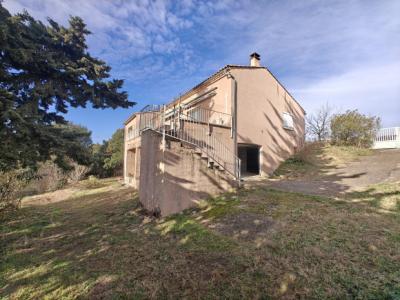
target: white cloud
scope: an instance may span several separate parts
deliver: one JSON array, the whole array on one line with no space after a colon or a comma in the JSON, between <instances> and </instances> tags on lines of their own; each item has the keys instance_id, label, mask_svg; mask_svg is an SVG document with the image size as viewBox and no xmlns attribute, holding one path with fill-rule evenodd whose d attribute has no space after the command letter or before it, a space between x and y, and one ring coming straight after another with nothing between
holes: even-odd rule
<instances>
[{"instance_id":1,"label":"white cloud","mask_svg":"<svg viewBox=\"0 0 400 300\"><path fill-rule=\"evenodd\" d=\"M256 51L262 55L262 63L268 66L297 98L310 113L327 101L340 109L358 109L362 112L381 116L385 126L400 126L400 17L400 1L387 1L346 1L324 2L316 1L296 2L290 1L247 3L242 3L239 9L232 10L216 20L211 29L214 33L224 28L224 35L212 34L207 36L225 51L215 63L227 54L226 63L237 62L246 64L249 52Z\"/></svg>"},{"instance_id":2,"label":"white cloud","mask_svg":"<svg viewBox=\"0 0 400 300\"><path fill-rule=\"evenodd\" d=\"M387 125L400 125L400 17L400 1L395 0L373 1L354 0L324 1L261 1L233 0L211 1L188 0L176 1L169 0L161 1L140 0L130 1L87 0L5 0L4 6L14 13L26 9L35 17L44 20L48 16L63 24L67 23L69 15L80 15L94 34L89 38L90 51L104 59L112 65L114 74L140 88L140 83L150 80L157 81L160 90L159 99L165 101L165 91L175 95L226 64L247 64L249 54L255 50L261 54L263 64L267 65L310 112L327 101L340 108L357 108L362 112L380 115ZM156 95L154 90L141 92Z\"/></svg>"},{"instance_id":3,"label":"white cloud","mask_svg":"<svg viewBox=\"0 0 400 300\"><path fill-rule=\"evenodd\" d=\"M90 0L86 1L76 0L20 0L14 1L6 0L3 5L13 13L21 12L24 8L34 17L44 21L49 17L62 24L67 25L69 16L74 15L82 17L92 34L88 39L90 52L108 61L113 67L113 72L118 75L121 69L125 69L128 81L136 72L135 67L140 68L141 63L133 64L134 60L141 60L150 55L156 56L151 59L163 64L166 55L179 54L183 56L191 55L190 45L182 43L177 32L190 28L193 23L189 20L181 17L171 10L171 3L167 1L122 1ZM192 9L189 2L184 6L188 12ZM129 69L123 66L128 63L133 65ZM149 73L144 70L139 70L138 74ZM140 75L139 78L131 78L135 80L144 79ZM129 75L128 69L133 70ZM170 63L166 62L166 67Z\"/></svg>"},{"instance_id":4,"label":"white cloud","mask_svg":"<svg viewBox=\"0 0 400 300\"><path fill-rule=\"evenodd\" d=\"M363 113L371 115L376 115L382 118L383 126L400 126L400 62L394 64L376 65L367 65L358 69L354 69L345 73L322 79L312 83L304 88L297 89L293 90L294 95L301 101L306 110L311 112L319 108L322 104L327 102L337 110L342 111L349 109L358 109Z\"/></svg>"}]
</instances>

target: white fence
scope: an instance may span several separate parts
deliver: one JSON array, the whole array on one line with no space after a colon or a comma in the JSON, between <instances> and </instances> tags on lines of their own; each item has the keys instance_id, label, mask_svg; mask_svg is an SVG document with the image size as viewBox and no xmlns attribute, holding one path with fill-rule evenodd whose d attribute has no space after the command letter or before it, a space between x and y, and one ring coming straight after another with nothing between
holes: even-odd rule
<instances>
[{"instance_id":1,"label":"white fence","mask_svg":"<svg viewBox=\"0 0 400 300\"><path fill-rule=\"evenodd\" d=\"M390 128L383 128L379 130L374 141L373 149L378 149L399 148L400 148L400 127L392 127Z\"/></svg>"}]
</instances>

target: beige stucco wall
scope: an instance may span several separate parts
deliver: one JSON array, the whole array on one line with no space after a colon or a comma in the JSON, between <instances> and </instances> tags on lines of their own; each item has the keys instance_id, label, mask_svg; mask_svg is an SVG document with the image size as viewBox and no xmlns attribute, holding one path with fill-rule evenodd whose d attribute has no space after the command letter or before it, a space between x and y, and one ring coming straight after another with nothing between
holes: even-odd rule
<instances>
[{"instance_id":1,"label":"beige stucco wall","mask_svg":"<svg viewBox=\"0 0 400 300\"><path fill-rule=\"evenodd\" d=\"M222 76L220 79L206 86L197 88L194 92L188 95L176 100L175 105L182 104L186 104L199 97L207 92L211 94L215 93L215 95L205 99L197 104L196 106L224 113L231 114L231 94L230 87L231 83L227 76ZM167 106L172 108L173 104Z\"/></svg>"},{"instance_id":2,"label":"beige stucco wall","mask_svg":"<svg viewBox=\"0 0 400 300\"><path fill-rule=\"evenodd\" d=\"M230 114L235 97L235 91L233 82L236 82L237 119L237 142L260 145L261 175L271 174L279 165L283 161L302 147L304 140L304 112L300 106L270 73L265 68L234 68L229 71L233 78L224 75L215 82L205 87L198 88L187 96L181 98L179 103L184 104L209 91L216 94L197 104L198 106ZM148 164L144 163L148 158L147 154L152 146L142 144L141 138L125 142L125 156L124 171L126 183L139 187L141 176L141 170L146 169ZM234 139L231 135L231 129L217 126L212 126L211 136L215 136L234 153ZM282 115L285 111L293 115L295 130L284 129ZM140 114L125 124L125 137L130 126L139 126ZM130 149L136 149L134 159L128 155ZM157 181L157 173L154 169L154 180ZM133 160L136 167L130 165Z\"/></svg>"},{"instance_id":3,"label":"beige stucco wall","mask_svg":"<svg viewBox=\"0 0 400 300\"><path fill-rule=\"evenodd\" d=\"M129 142L127 147L125 151L125 160L124 158L125 168L124 177L125 183L137 188L139 187L140 170L141 152L142 147L141 146L141 138L139 137L133 141Z\"/></svg>"},{"instance_id":4,"label":"beige stucco wall","mask_svg":"<svg viewBox=\"0 0 400 300\"><path fill-rule=\"evenodd\" d=\"M141 141L140 137L133 139L129 139L128 134L128 130L131 126L133 128L137 128L140 120L140 115L136 115L135 117L125 124L124 131L124 182L136 188L140 187L139 186L140 166Z\"/></svg>"},{"instance_id":5,"label":"beige stucco wall","mask_svg":"<svg viewBox=\"0 0 400 300\"><path fill-rule=\"evenodd\" d=\"M228 176L224 172L214 169L207 168L207 161L197 154L190 148L182 147L180 142L167 140L165 149L163 148L161 135L150 131L145 131L142 135L142 147L148 150L142 152L141 159L142 168L140 175L139 198L144 207L150 212L159 211L163 216L182 211L182 210L196 205L201 199L205 199L211 195L215 195L224 191L230 190L236 183Z\"/></svg>"},{"instance_id":6,"label":"beige stucco wall","mask_svg":"<svg viewBox=\"0 0 400 300\"><path fill-rule=\"evenodd\" d=\"M236 81L237 91L237 135L238 143L247 143L261 145L260 154L260 171L262 175L269 175L278 167L280 163L301 148L304 142L304 112L300 106L267 70L263 68L255 69L233 69L231 73ZM283 128L283 124L282 113L287 112L292 115L294 122L294 130L290 130Z\"/></svg>"}]
</instances>

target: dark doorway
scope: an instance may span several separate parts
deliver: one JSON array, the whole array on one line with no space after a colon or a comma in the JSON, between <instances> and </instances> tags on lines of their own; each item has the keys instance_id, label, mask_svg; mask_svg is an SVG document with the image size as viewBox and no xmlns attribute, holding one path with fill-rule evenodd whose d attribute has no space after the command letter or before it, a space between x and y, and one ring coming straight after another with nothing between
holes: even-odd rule
<instances>
[{"instance_id":1,"label":"dark doorway","mask_svg":"<svg viewBox=\"0 0 400 300\"><path fill-rule=\"evenodd\" d=\"M241 160L241 172L242 176L246 176L257 175L260 173L260 148L258 145L250 144L239 144L238 147L238 155Z\"/></svg>"}]
</instances>

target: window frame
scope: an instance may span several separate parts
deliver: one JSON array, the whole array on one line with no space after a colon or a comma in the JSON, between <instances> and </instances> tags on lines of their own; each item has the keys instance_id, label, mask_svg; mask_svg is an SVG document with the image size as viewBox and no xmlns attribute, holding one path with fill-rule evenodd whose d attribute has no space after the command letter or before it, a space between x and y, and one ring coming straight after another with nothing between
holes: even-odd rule
<instances>
[{"instance_id":1,"label":"window frame","mask_svg":"<svg viewBox=\"0 0 400 300\"><path fill-rule=\"evenodd\" d=\"M127 132L128 140L131 139L132 139L133 133L133 126L129 126Z\"/></svg>"},{"instance_id":2,"label":"window frame","mask_svg":"<svg viewBox=\"0 0 400 300\"><path fill-rule=\"evenodd\" d=\"M282 118L283 128L287 130L290 130L294 131L294 118L292 114L288 112L283 112L282 114ZM285 116L289 116L291 121L292 122L286 122L287 120L286 118L285 120ZM291 127L290 124L287 123L291 123Z\"/></svg>"}]
</instances>

